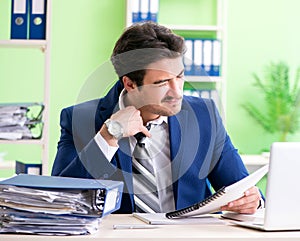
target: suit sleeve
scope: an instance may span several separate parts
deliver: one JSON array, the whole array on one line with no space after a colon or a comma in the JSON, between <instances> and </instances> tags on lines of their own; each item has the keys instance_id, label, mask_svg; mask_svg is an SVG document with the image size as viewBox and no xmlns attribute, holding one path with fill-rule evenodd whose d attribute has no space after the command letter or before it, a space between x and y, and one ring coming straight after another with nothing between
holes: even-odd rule
<instances>
[{"instance_id":1,"label":"suit sleeve","mask_svg":"<svg viewBox=\"0 0 300 241\"><path fill-rule=\"evenodd\" d=\"M60 140L57 148L57 152L52 170L52 175L59 176L66 176L88 178L108 178L114 173L116 169L114 165L109 162L98 146L93 137L82 148L77 145L74 140L75 138L72 129L72 108L67 108L62 110L60 118L61 134Z\"/></svg>"},{"instance_id":2,"label":"suit sleeve","mask_svg":"<svg viewBox=\"0 0 300 241\"><path fill-rule=\"evenodd\" d=\"M226 131L221 118L216 107L212 101L212 114L214 115L215 123L215 127L216 131L214 147L215 149L215 153L221 153L216 157L216 164L209 175L209 179L213 187L217 190L223 187L223 186L227 186L243 178L248 175L248 172L244 165L244 164L237 150L232 143L230 138Z\"/></svg>"}]
</instances>

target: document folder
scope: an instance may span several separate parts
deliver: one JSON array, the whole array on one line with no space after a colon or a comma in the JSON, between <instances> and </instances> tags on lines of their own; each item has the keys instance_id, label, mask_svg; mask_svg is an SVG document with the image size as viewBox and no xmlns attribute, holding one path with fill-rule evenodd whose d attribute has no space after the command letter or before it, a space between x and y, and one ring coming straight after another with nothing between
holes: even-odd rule
<instances>
[{"instance_id":1,"label":"document folder","mask_svg":"<svg viewBox=\"0 0 300 241\"><path fill-rule=\"evenodd\" d=\"M186 51L184 55L183 61L185 69L185 75L193 75L193 67L194 63L193 54L194 44L192 39L185 39Z\"/></svg>"},{"instance_id":2,"label":"document folder","mask_svg":"<svg viewBox=\"0 0 300 241\"><path fill-rule=\"evenodd\" d=\"M139 20L142 21L146 21L150 20L150 15L149 0L140 0L140 16Z\"/></svg>"},{"instance_id":3,"label":"document folder","mask_svg":"<svg viewBox=\"0 0 300 241\"><path fill-rule=\"evenodd\" d=\"M131 2L132 6L131 4L132 8L132 23L138 22L140 21L139 17L140 19L140 11L139 4L139 0L132 0Z\"/></svg>"},{"instance_id":4,"label":"document folder","mask_svg":"<svg viewBox=\"0 0 300 241\"><path fill-rule=\"evenodd\" d=\"M28 0L12 0L11 17L11 39L27 39L27 33L28 19L27 21L28 15Z\"/></svg>"},{"instance_id":5,"label":"document folder","mask_svg":"<svg viewBox=\"0 0 300 241\"><path fill-rule=\"evenodd\" d=\"M221 57L221 45L220 40L213 40L212 45L213 43L213 48L212 63L213 67L212 74L214 76L220 76Z\"/></svg>"},{"instance_id":6,"label":"document folder","mask_svg":"<svg viewBox=\"0 0 300 241\"><path fill-rule=\"evenodd\" d=\"M159 0L150 0L149 5L150 3L150 17L149 21L150 20L154 22L158 22L158 18L159 4Z\"/></svg>"},{"instance_id":7,"label":"document folder","mask_svg":"<svg viewBox=\"0 0 300 241\"><path fill-rule=\"evenodd\" d=\"M201 39L195 39L194 42L194 50L193 48L194 54L194 75L197 76L201 76L205 75L205 73L203 69L203 40Z\"/></svg>"},{"instance_id":8,"label":"document folder","mask_svg":"<svg viewBox=\"0 0 300 241\"><path fill-rule=\"evenodd\" d=\"M46 37L46 6L47 1L45 0L29 0L30 9L29 28L29 39L45 39Z\"/></svg>"},{"instance_id":9,"label":"document folder","mask_svg":"<svg viewBox=\"0 0 300 241\"><path fill-rule=\"evenodd\" d=\"M203 58L204 70L206 71L207 75L212 76L212 51L213 49L212 40L207 39L203 41L203 52L204 60Z\"/></svg>"},{"instance_id":10,"label":"document folder","mask_svg":"<svg viewBox=\"0 0 300 241\"><path fill-rule=\"evenodd\" d=\"M0 206L4 206L15 209L25 211L42 212L52 214L60 214L78 216L103 217L119 209L120 207L123 188L123 182L97 179L88 179L64 177L22 174L18 175L0 182ZM19 198L27 198L28 203L24 202L17 204L19 200L16 197L19 191L13 191L9 196L5 195L9 192L2 189L10 190L13 189L22 188L22 194ZM30 199L34 192L35 196L35 200L38 199L38 203L30 202ZM42 198L43 194L49 197L58 197L50 201L46 198Z\"/></svg>"}]
</instances>

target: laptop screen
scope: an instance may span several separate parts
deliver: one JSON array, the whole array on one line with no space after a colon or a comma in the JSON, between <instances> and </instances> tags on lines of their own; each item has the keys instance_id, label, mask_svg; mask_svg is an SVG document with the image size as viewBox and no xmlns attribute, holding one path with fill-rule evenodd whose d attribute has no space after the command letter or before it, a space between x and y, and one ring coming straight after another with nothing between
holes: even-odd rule
<instances>
[{"instance_id":1,"label":"laptop screen","mask_svg":"<svg viewBox=\"0 0 300 241\"><path fill-rule=\"evenodd\" d=\"M266 200L265 204L266 208L265 213L265 228L273 230L280 229L300 229L300 186L299 188L300 180L300 142L276 142L272 144L270 152L270 162L268 175L267 179Z\"/></svg>"}]
</instances>

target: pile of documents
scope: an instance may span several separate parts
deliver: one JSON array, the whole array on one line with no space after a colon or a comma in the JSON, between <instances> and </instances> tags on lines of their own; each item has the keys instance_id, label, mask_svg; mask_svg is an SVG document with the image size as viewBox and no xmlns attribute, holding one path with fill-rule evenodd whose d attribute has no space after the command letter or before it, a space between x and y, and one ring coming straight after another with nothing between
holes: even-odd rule
<instances>
[{"instance_id":1,"label":"pile of documents","mask_svg":"<svg viewBox=\"0 0 300 241\"><path fill-rule=\"evenodd\" d=\"M118 209L120 205L123 186L122 182L93 179L87 179L60 177L44 176L37 175L19 174L19 175L0 182L0 233L17 233L51 235L78 235L95 233L98 229L101 218Z\"/></svg>"},{"instance_id":2,"label":"pile of documents","mask_svg":"<svg viewBox=\"0 0 300 241\"><path fill-rule=\"evenodd\" d=\"M42 131L42 114L44 107L42 104L34 103L17 103L11 104L0 104L0 139L14 140L23 139L36 139L41 137ZM38 131L35 129L38 128Z\"/></svg>"}]
</instances>

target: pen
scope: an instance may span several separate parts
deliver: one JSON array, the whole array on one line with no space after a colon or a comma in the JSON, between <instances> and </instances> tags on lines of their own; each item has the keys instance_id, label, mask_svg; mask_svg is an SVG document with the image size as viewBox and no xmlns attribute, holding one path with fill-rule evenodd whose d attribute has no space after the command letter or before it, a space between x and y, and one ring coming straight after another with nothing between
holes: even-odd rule
<instances>
[{"instance_id":1,"label":"pen","mask_svg":"<svg viewBox=\"0 0 300 241\"><path fill-rule=\"evenodd\" d=\"M135 224L115 224L114 226L113 224L113 229L150 229L157 228L157 226L153 225L136 224Z\"/></svg>"}]
</instances>

